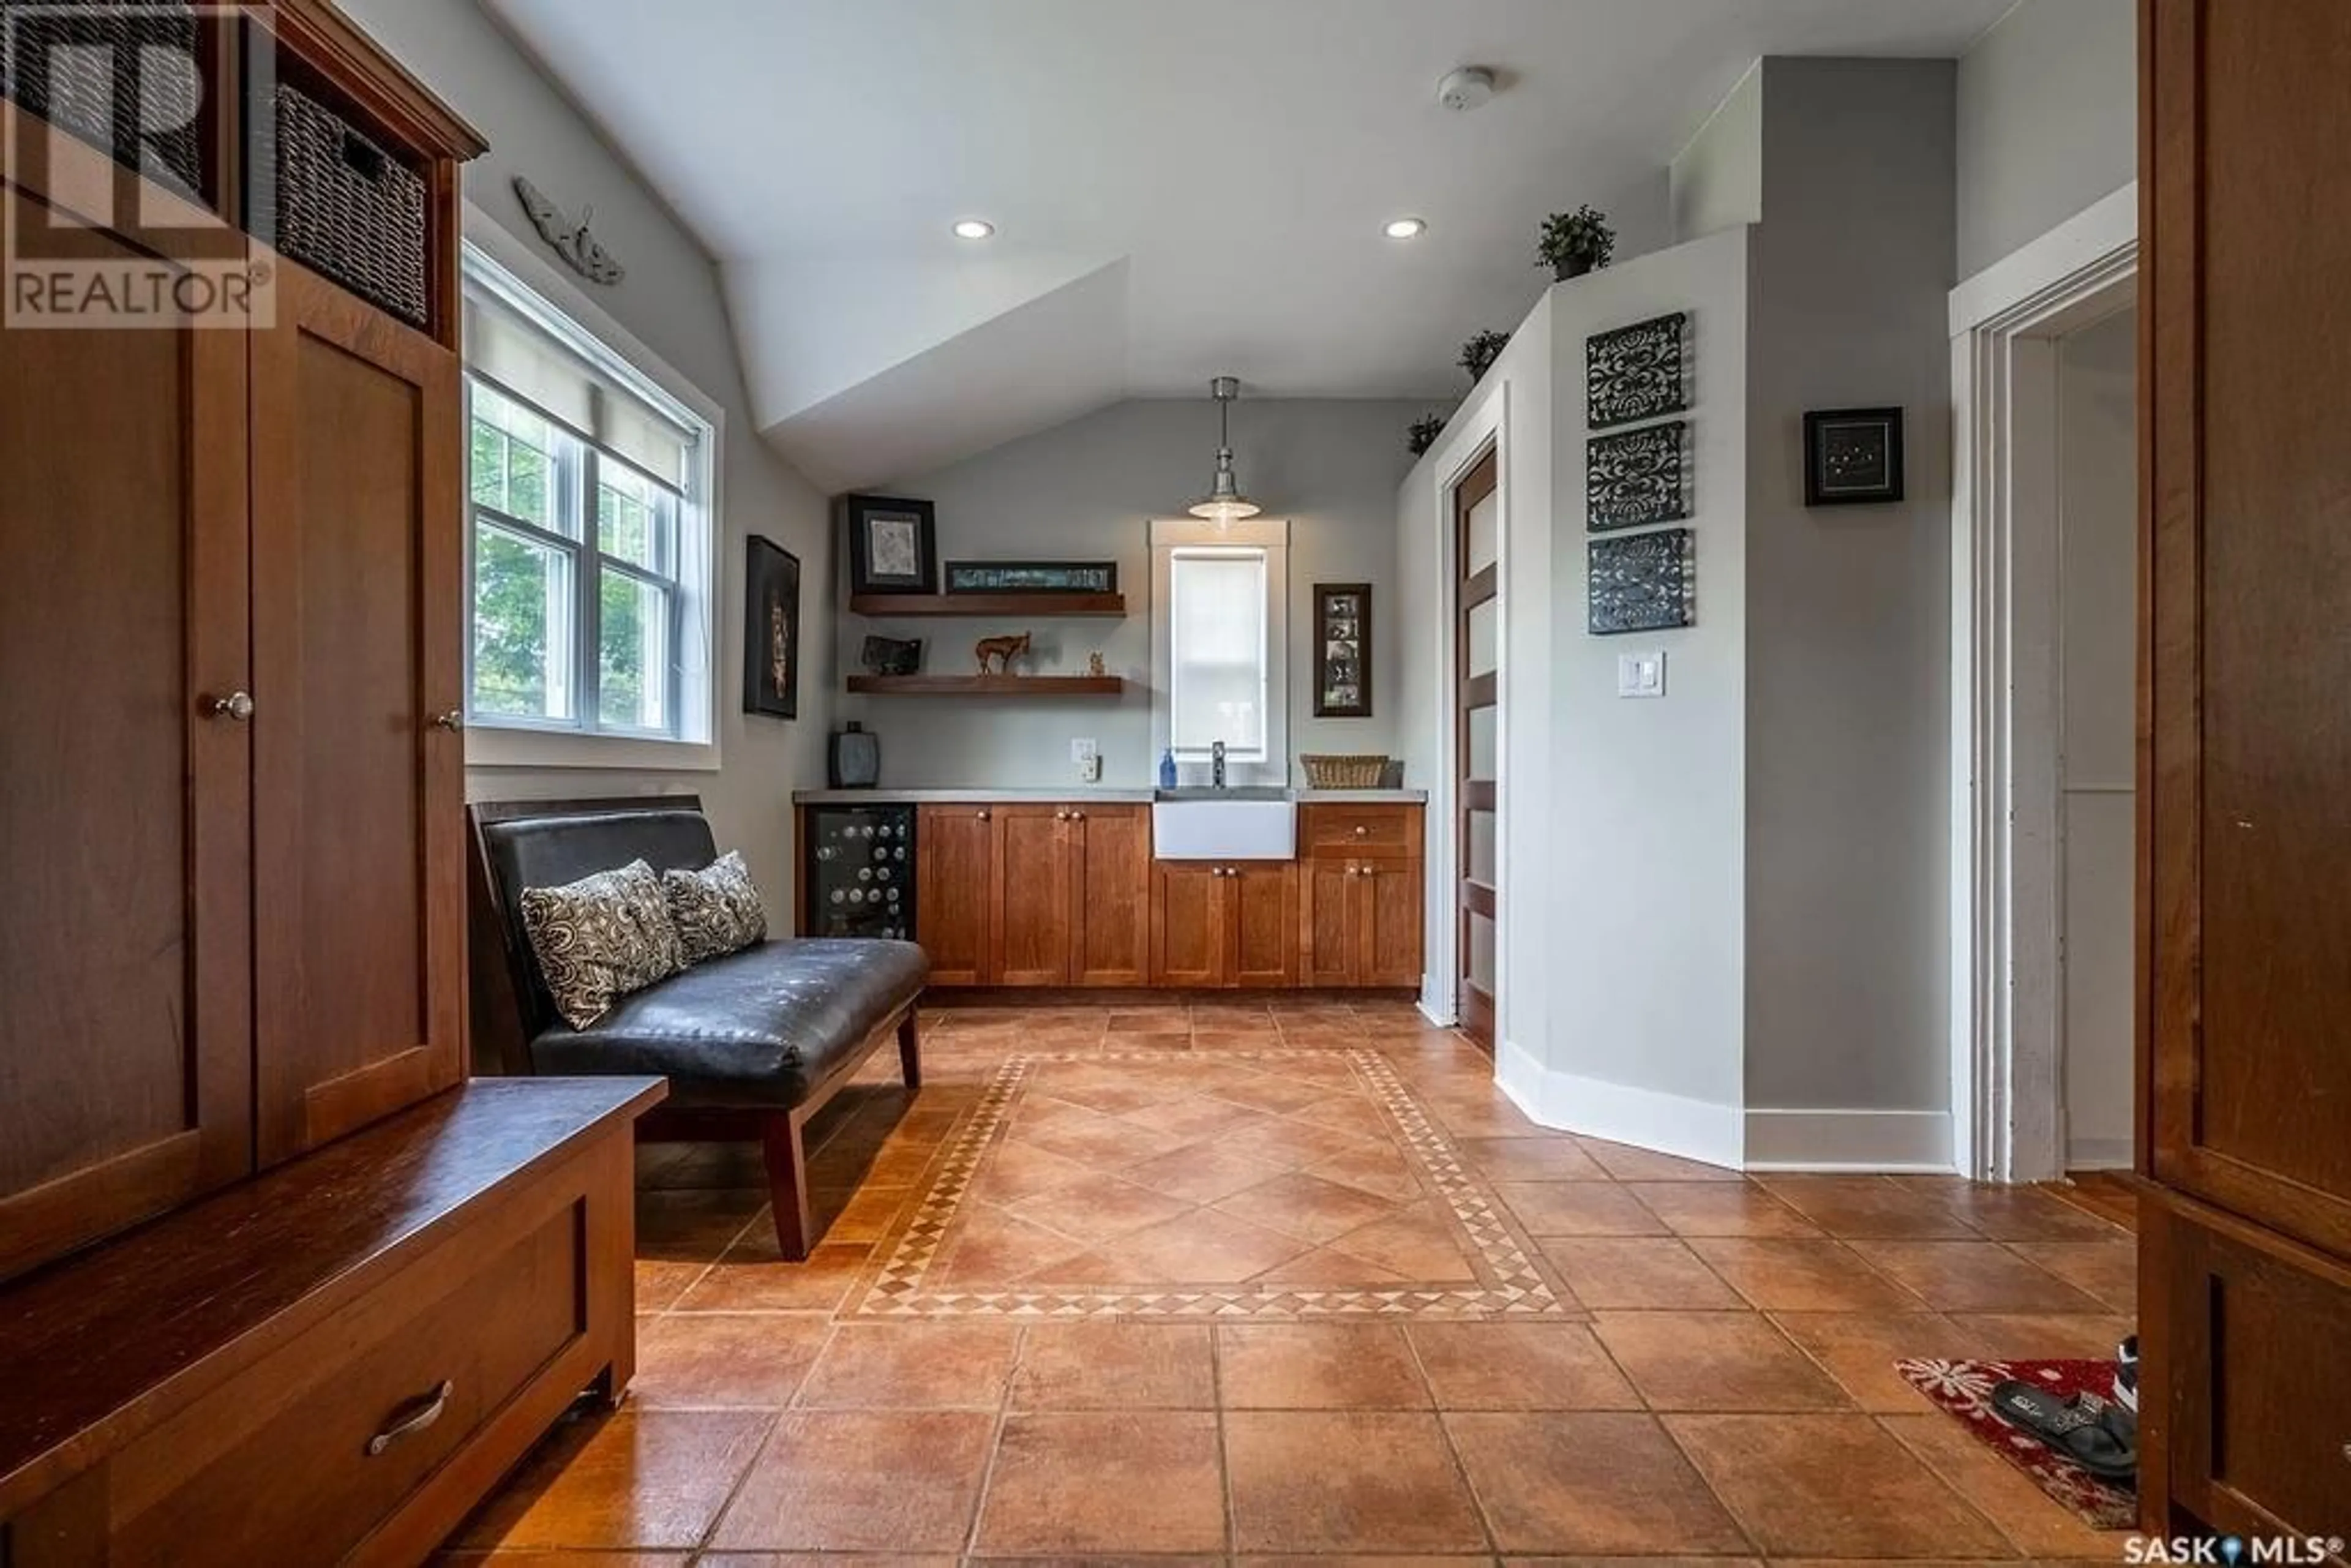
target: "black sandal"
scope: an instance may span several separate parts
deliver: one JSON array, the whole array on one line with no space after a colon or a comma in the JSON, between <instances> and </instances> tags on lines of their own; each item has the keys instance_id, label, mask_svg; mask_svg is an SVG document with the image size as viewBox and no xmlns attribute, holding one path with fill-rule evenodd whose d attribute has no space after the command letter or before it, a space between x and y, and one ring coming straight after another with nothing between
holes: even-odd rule
<instances>
[{"instance_id":1,"label":"black sandal","mask_svg":"<svg viewBox=\"0 0 2351 1568\"><path fill-rule=\"evenodd\" d=\"M2069 1400L2032 1384L2011 1380L1993 1387L1990 1406L2003 1421L2031 1435L2100 1479L2127 1484L2135 1482L2137 1465L2136 1424L2108 1421L2116 1407L2080 1395Z\"/></svg>"}]
</instances>

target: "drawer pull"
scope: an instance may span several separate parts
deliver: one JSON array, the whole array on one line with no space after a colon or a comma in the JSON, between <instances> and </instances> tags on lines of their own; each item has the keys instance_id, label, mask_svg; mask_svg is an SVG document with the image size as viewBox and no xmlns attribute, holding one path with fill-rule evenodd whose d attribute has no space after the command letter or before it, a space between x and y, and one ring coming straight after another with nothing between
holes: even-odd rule
<instances>
[{"instance_id":1,"label":"drawer pull","mask_svg":"<svg viewBox=\"0 0 2351 1568\"><path fill-rule=\"evenodd\" d=\"M401 1417L371 1438L365 1449L369 1457L380 1456L402 1438L428 1428L443 1415L454 1391L454 1383L445 1379L432 1393L413 1403L417 1406L410 1414Z\"/></svg>"}]
</instances>

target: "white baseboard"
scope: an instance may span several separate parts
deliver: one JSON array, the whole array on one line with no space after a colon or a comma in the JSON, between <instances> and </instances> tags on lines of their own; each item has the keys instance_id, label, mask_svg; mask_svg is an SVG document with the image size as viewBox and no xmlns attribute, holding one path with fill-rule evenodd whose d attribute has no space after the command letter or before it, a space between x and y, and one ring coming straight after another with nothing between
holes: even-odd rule
<instances>
[{"instance_id":1,"label":"white baseboard","mask_svg":"<svg viewBox=\"0 0 2351 1568\"><path fill-rule=\"evenodd\" d=\"M1746 1169L1763 1171L1949 1173L1954 1169L1950 1115L1947 1113L1847 1110L1749 1110L1744 1113Z\"/></svg>"},{"instance_id":2,"label":"white baseboard","mask_svg":"<svg viewBox=\"0 0 2351 1568\"><path fill-rule=\"evenodd\" d=\"M1741 1122L1736 1107L1550 1071L1521 1047L1505 1040L1497 1051L1497 1083L1530 1118L1547 1127L1649 1149L1728 1168L1740 1168L1742 1156Z\"/></svg>"},{"instance_id":3,"label":"white baseboard","mask_svg":"<svg viewBox=\"0 0 2351 1568\"><path fill-rule=\"evenodd\" d=\"M2107 1170L2128 1169L2134 1167L2136 1152L2134 1141L2129 1138L2081 1138L2069 1140L2066 1162L2068 1170Z\"/></svg>"},{"instance_id":4,"label":"white baseboard","mask_svg":"<svg viewBox=\"0 0 2351 1568\"><path fill-rule=\"evenodd\" d=\"M1457 1021L1446 988L1437 977L1426 974L1416 1005L1420 1013L1433 1024L1441 1028L1452 1028Z\"/></svg>"}]
</instances>

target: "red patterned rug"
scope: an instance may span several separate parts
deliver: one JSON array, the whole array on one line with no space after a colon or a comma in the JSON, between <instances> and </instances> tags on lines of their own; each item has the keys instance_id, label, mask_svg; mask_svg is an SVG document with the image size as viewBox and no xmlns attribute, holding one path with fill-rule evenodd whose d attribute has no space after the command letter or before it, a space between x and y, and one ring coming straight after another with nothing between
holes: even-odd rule
<instances>
[{"instance_id":1,"label":"red patterned rug","mask_svg":"<svg viewBox=\"0 0 2351 1568\"><path fill-rule=\"evenodd\" d=\"M1896 1369L1906 1380L2034 1481L2042 1490L2095 1530L2116 1531L2135 1528L2138 1509L2132 1490L2098 1478L1995 1415L1991 1406L1991 1391L1997 1385L2013 1379L2035 1383L2064 1397L2085 1392L2102 1401L2112 1401L2113 1363L2092 1360L1966 1361L1920 1358L1897 1361Z\"/></svg>"}]
</instances>

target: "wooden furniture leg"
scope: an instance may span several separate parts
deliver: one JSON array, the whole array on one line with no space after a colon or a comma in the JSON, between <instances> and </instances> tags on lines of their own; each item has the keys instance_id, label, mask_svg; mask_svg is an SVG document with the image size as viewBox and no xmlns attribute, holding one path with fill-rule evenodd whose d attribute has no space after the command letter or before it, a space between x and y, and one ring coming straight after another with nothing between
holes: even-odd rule
<instances>
[{"instance_id":1,"label":"wooden furniture leg","mask_svg":"<svg viewBox=\"0 0 2351 1568\"><path fill-rule=\"evenodd\" d=\"M917 1009L910 1004L900 1021L896 1032L904 1087L911 1092L919 1090L921 1083L920 1047Z\"/></svg>"},{"instance_id":2,"label":"wooden furniture leg","mask_svg":"<svg viewBox=\"0 0 2351 1568\"><path fill-rule=\"evenodd\" d=\"M775 1113L763 1118L761 1131L776 1232L781 1255L787 1261L806 1261L816 1230L810 1205L801 1117L799 1112Z\"/></svg>"}]
</instances>

